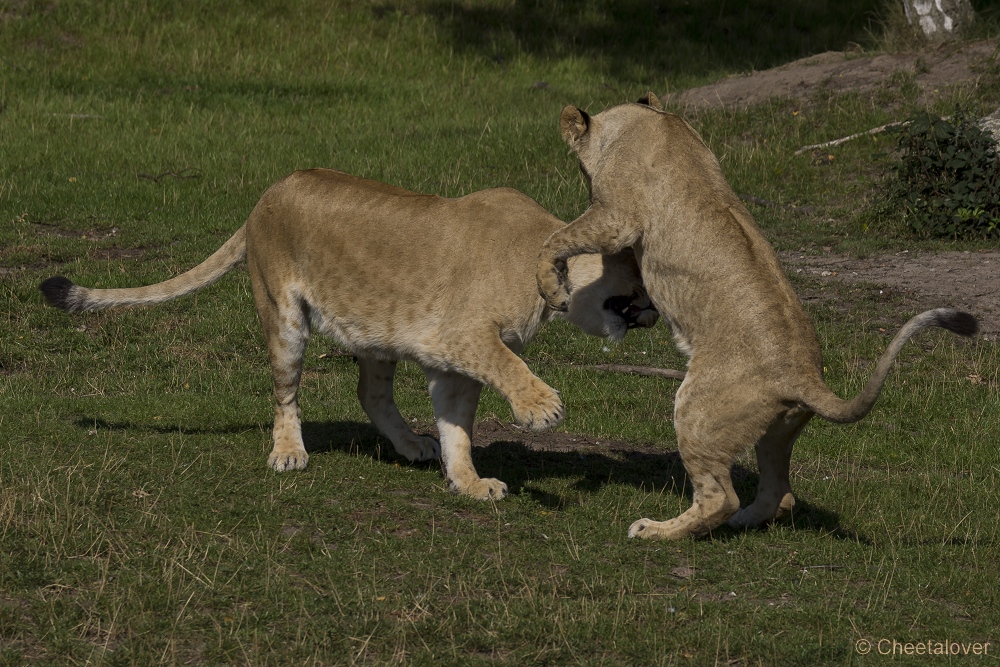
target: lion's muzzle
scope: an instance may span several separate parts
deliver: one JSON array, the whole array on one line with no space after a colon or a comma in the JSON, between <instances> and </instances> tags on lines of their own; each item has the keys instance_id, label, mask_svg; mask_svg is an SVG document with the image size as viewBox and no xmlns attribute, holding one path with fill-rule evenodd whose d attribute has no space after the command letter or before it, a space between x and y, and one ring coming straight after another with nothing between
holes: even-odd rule
<instances>
[{"instance_id":1,"label":"lion's muzzle","mask_svg":"<svg viewBox=\"0 0 1000 667\"><path fill-rule=\"evenodd\" d=\"M651 304L645 307L635 302L635 297L623 296L616 296L607 298L602 307L613 312L626 322L628 329L653 327L658 319L659 315L657 310Z\"/></svg>"}]
</instances>

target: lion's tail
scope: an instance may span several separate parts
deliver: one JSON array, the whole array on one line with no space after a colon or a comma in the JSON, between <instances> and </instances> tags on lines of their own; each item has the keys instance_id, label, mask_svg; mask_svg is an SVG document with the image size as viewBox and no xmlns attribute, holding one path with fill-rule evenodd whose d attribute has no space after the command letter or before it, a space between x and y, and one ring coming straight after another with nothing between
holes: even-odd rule
<instances>
[{"instance_id":1,"label":"lion's tail","mask_svg":"<svg viewBox=\"0 0 1000 667\"><path fill-rule=\"evenodd\" d=\"M143 287L120 289L90 289L76 285L63 276L50 277L41 283L40 288L49 304L69 312L79 312L133 305L152 305L171 300L201 289L215 282L235 267L246 255L246 225L244 225L214 253L199 265L176 277L156 284Z\"/></svg>"},{"instance_id":2,"label":"lion's tail","mask_svg":"<svg viewBox=\"0 0 1000 667\"><path fill-rule=\"evenodd\" d=\"M804 392L800 400L816 414L830 421L841 423L851 423L862 419L873 407L878 397L892 365L903 345L920 330L930 327L940 327L963 336L972 336L980 329L977 321L971 314L948 308L941 308L926 311L910 319L895 336L879 360L872 375L859 395L850 400L839 399L822 381L817 383Z\"/></svg>"}]
</instances>

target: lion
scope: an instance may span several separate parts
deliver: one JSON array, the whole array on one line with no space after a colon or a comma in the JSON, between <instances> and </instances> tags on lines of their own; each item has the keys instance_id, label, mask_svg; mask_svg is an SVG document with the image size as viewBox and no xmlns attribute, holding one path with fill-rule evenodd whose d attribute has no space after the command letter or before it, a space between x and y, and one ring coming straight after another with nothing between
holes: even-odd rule
<instances>
[{"instance_id":1,"label":"lion","mask_svg":"<svg viewBox=\"0 0 1000 667\"><path fill-rule=\"evenodd\" d=\"M580 253L616 253L633 246L650 299L688 359L687 373L675 397L674 421L679 452L694 490L691 508L669 521L636 520L629 528L629 537L672 539L703 535L727 522L737 528L761 526L788 514L795 505L788 474L793 443L814 414L836 423L858 422L872 409L900 348L917 332L932 325L969 337L979 329L974 316L947 308L926 311L910 319L892 340L859 396L847 401L839 398L824 384L822 356L816 333L780 266L776 254L723 176L719 162L692 127L679 116L663 111L654 95L635 103L612 107L592 117L571 105L560 116L561 134L576 154L591 189L591 206L579 218L554 232L541 247L537 276L539 291L555 310L567 307L566 261ZM742 509L730 477L731 462L749 445L755 445L760 481L755 501Z\"/></svg>"},{"instance_id":2,"label":"lion","mask_svg":"<svg viewBox=\"0 0 1000 667\"><path fill-rule=\"evenodd\" d=\"M70 312L162 303L209 286L246 258L256 308L264 331L273 379L275 415L269 466L278 472L306 468L308 457L301 434L298 394L303 354L312 329L330 336L357 357L359 372L358 397L367 416L400 455L412 462L440 459L450 490L479 499L500 499L508 492L502 480L479 478L471 459L472 426L483 384L492 385L508 400L518 423L536 430L555 426L562 420L564 409L558 393L534 375L517 355L553 313L538 295L533 270L542 241L565 224L525 195L510 189L490 189L454 199L420 194L333 170L316 169L294 172L268 189L241 228L205 261L180 276L146 287L123 289L87 289L59 276L45 280L40 288L50 304ZM621 340L629 328L651 326L658 319L643 288L635 258L630 251L607 256L583 255L568 267L572 292L565 318L587 333ZM414 433L400 414L393 399L393 376L398 360L415 360L427 377L440 441Z\"/></svg>"}]
</instances>

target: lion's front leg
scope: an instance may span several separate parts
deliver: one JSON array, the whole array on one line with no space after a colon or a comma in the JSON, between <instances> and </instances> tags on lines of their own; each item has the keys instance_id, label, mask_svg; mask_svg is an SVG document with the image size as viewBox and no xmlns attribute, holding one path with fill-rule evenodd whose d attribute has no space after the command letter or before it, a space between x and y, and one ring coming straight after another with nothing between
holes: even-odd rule
<instances>
[{"instance_id":1,"label":"lion's front leg","mask_svg":"<svg viewBox=\"0 0 1000 667\"><path fill-rule=\"evenodd\" d=\"M500 479L480 478L473 465L471 457L471 439L475 415L482 387L482 383L461 374L424 368L429 381L429 388L440 436L442 465L450 491L482 500L501 499L507 495L507 486Z\"/></svg>"},{"instance_id":2,"label":"lion's front leg","mask_svg":"<svg viewBox=\"0 0 1000 667\"><path fill-rule=\"evenodd\" d=\"M508 348L494 331L469 336L476 344L461 360L461 366L468 374L497 389L509 402L519 424L535 431L554 427L563 421L564 407L558 392L534 375L521 358Z\"/></svg>"},{"instance_id":3,"label":"lion's front leg","mask_svg":"<svg viewBox=\"0 0 1000 667\"><path fill-rule=\"evenodd\" d=\"M568 311L570 302L570 288L568 278L568 268L566 260L544 255L540 257L536 272L536 279L540 295L544 298L549 307L556 311L563 312Z\"/></svg>"},{"instance_id":4,"label":"lion's front leg","mask_svg":"<svg viewBox=\"0 0 1000 667\"><path fill-rule=\"evenodd\" d=\"M567 259L584 253L616 254L635 244L640 238L641 230L638 224L615 219L598 208L591 208L570 224L550 235L540 250L536 274L536 280L540 294L551 308L558 311L568 311L571 287L567 273Z\"/></svg>"}]
</instances>

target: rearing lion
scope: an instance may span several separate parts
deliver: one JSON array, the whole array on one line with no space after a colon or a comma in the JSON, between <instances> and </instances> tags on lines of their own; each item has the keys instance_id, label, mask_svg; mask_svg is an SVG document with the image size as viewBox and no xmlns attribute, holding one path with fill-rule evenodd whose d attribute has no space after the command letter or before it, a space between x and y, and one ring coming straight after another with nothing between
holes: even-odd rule
<instances>
[{"instance_id":1,"label":"rearing lion","mask_svg":"<svg viewBox=\"0 0 1000 667\"><path fill-rule=\"evenodd\" d=\"M726 522L735 527L759 526L789 512L794 504L788 475L793 443L814 413L833 422L854 422L865 416L875 403L895 357L906 341L919 330L934 325L968 337L978 330L973 316L951 309L930 310L911 318L894 338L859 396L847 401L837 398L823 381L821 353L816 334L769 244L724 178L719 163L694 130L682 118L662 111L654 95L639 103L612 107L593 117L570 105L561 112L561 133L576 154L591 186L591 207L575 221L554 233L542 246L537 277L540 292L555 310L568 304L565 277L566 259L585 252L615 253L634 246L649 296L672 331L679 348L690 356L687 374L676 395L674 419L678 448L694 490L692 506L677 518L663 522L640 519L631 525L628 536L672 538L704 534ZM742 509L729 477L732 461L746 446L755 444L760 477L754 503Z\"/></svg>"},{"instance_id":2,"label":"rearing lion","mask_svg":"<svg viewBox=\"0 0 1000 667\"><path fill-rule=\"evenodd\" d=\"M269 188L241 228L208 259L182 275L151 286L127 289L86 289L58 276L45 280L40 287L50 304L71 312L160 303L191 293L215 282L245 258L271 364L276 405L270 466L278 471L305 468L308 458L301 435L298 395L302 358L311 329L330 335L359 358L358 398L371 421L392 443L397 452L412 462L440 458L451 490L482 499L503 497L508 491L503 481L479 478L471 461L471 433L482 384L492 384L510 403L517 421L538 430L561 422L564 407L556 391L535 377L517 354L552 313L537 293L534 270L539 247L550 234L565 225L528 197L511 189L486 190L455 199L423 195L331 170L297 171ZM633 326L650 326L658 319L643 289L634 256L627 252L612 256L586 255L569 265L569 279L574 287L566 318L587 333L619 339ZM441 442L414 434L395 406L392 385L397 360L416 360L427 376Z\"/></svg>"}]
</instances>

